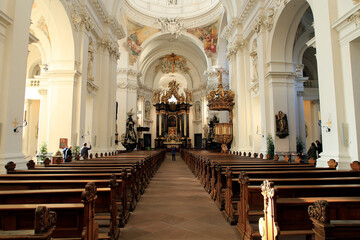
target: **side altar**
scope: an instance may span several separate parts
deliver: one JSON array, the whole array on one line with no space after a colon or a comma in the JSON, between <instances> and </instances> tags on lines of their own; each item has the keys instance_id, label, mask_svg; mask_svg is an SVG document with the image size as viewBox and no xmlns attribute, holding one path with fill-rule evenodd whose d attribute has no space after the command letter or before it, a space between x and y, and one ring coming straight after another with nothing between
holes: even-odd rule
<instances>
[{"instance_id":1,"label":"side altar","mask_svg":"<svg viewBox=\"0 0 360 240\"><path fill-rule=\"evenodd\" d=\"M170 147L172 146L186 148L191 147L191 139L189 136L189 115L192 98L192 93L188 89L184 89L184 93L179 94L179 84L174 80L168 83L169 88L167 91L159 90L154 91L153 99L155 103L156 113L156 132L155 147L158 148Z\"/></svg>"}]
</instances>

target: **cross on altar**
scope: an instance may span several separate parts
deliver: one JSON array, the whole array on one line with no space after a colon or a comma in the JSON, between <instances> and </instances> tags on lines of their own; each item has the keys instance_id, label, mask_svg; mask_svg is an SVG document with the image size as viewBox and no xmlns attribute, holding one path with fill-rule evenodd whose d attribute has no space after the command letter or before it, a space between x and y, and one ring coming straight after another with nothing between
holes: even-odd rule
<instances>
[{"instance_id":1,"label":"cross on altar","mask_svg":"<svg viewBox=\"0 0 360 240\"><path fill-rule=\"evenodd\" d=\"M14 128L16 128L18 124L17 120L16 119L16 118L13 119L15 120L11 123L14 124Z\"/></svg>"},{"instance_id":2,"label":"cross on altar","mask_svg":"<svg viewBox=\"0 0 360 240\"><path fill-rule=\"evenodd\" d=\"M329 127L332 123L330 119L328 119L328 121L326 123L327 126Z\"/></svg>"}]
</instances>

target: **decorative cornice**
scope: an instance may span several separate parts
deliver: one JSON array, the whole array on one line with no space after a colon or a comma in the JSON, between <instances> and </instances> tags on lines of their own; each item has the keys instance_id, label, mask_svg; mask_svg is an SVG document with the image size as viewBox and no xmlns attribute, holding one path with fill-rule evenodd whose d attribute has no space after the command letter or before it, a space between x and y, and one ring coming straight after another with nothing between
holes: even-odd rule
<instances>
[{"instance_id":1,"label":"decorative cornice","mask_svg":"<svg viewBox=\"0 0 360 240\"><path fill-rule=\"evenodd\" d=\"M208 23L217 21L219 16L223 15L224 9L220 1L219 2L216 6L205 13L205 12L194 18L195 17L188 17L182 18L182 21L187 28L194 28L203 26L204 22L208 22ZM146 14L139 11L126 1L123 7L123 8L125 15L126 15L130 18L143 25L150 26L150 27L159 28L156 22L156 18L154 17L149 16Z\"/></svg>"},{"instance_id":2,"label":"decorative cornice","mask_svg":"<svg viewBox=\"0 0 360 240\"><path fill-rule=\"evenodd\" d=\"M115 40L114 42L110 40L108 36L106 36L101 39L97 40L99 41L97 42L99 47L102 47L108 50L109 54L114 57L114 59L118 60L120 58L120 54L118 46L118 44Z\"/></svg>"},{"instance_id":3,"label":"decorative cornice","mask_svg":"<svg viewBox=\"0 0 360 240\"><path fill-rule=\"evenodd\" d=\"M106 9L103 5L102 7L102 2L99 0L91 0L91 2L96 11L101 18L104 22L107 22L108 12L107 14Z\"/></svg>"},{"instance_id":4,"label":"decorative cornice","mask_svg":"<svg viewBox=\"0 0 360 240\"><path fill-rule=\"evenodd\" d=\"M349 17L347 18L347 22L354 22L357 28L360 24L360 10L358 10Z\"/></svg>"},{"instance_id":5,"label":"decorative cornice","mask_svg":"<svg viewBox=\"0 0 360 240\"><path fill-rule=\"evenodd\" d=\"M84 26L87 31L92 31L90 30L94 29L94 22L83 7L83 9L79 9L81 8L75 4L73 4L72 7L71 19L75 29L75 31L81 31L81 27Z\"/></svg>"},{"instance_id":6,"label":"decorative cornice","mask_svg":"<svg viewBox=\"0 0 360 240\"><path fill-rule=\"evenodd\" d=\"M118 68L117 71L117 73L122 74L126 74L128 76L135 77L139 76L138 75L137 71L134 70L130 68Z\"/></svg>"},{"instance_id":7,"label":"decorative cornice","mask_svg":"<svg viewBox=\"0 0 360 240\"><path fill-rule=\"evenodd\" d=\"M239 20L238 18L232 18L231 22L224 28L221 34L221 38L226 40L231 34L235 26L238 24Z\"/></svg>"},{"instance_id":8,"label":"decorative cornice","mask_svg":"<svg viewBox=\"0 0 360 240\"><path fill-rule=\"evenodd\" d=\"M109 24L113 30L116 34L117 39L119 40L125 37L126 35L122 26L120 25L119 25L114 16L110 16L108 17L106 22L109 23Z\"/></svg>"},{"instance_id":9,"label":"decorative cornice","mask_svg":"<svg viewBox=\"0 0 360 240\"><path fill-rule=\"evenodd\" d=\"M246 0L248 1L244 4L243 4L242 8L240 12L241 12L238 23L243 23L248 16L250 12L254 6L257 1L255 0Z\"/></svg>"},{"instance_id":10,"label":"decorative cornice","mask_svg":"<svg viewBox=\"0 0 360 240\"><path fill-rule=\"evenodd\" d=\"M244 39L240 38L234 42L230 42L227 49L226 56L227 59L230 60L231 56L237 53L239 49L240 50L244 50L243 49L246 45L246 41L245 43Z\"/></svg>"},{"instance_id":11,"label":"decorative cornice","mask_svg":"<svg viewBox=\"0 0 360 240\"><path fill-rule=\"evenodd\" d=\"M119 82L117 83L117 87L120 89L127 89L132 91L136 91L138 88L139 87L138 84L124 81Z\"/></svg>"}]
</instances>

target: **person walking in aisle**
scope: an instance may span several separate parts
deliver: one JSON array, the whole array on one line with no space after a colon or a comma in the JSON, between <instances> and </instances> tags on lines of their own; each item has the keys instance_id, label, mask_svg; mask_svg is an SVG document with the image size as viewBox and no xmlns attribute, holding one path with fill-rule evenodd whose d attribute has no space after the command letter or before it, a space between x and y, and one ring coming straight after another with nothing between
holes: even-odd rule
<instances>
[{"instance_id":1,"label":"person walking in aisle","mask_svg":"<svg viewBox=\"0 0 360 240\"><path fill-rule=\"evenodd\" d=\"M177 160L175 158L176 151L176 148L174 146L171 148L172 160L173 161Z\"/></svg>"}]
</instances>

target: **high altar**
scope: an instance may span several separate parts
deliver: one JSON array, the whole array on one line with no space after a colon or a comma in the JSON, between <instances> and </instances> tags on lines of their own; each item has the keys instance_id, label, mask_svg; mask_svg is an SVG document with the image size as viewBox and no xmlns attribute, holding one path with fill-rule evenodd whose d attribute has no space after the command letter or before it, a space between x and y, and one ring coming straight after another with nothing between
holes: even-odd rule
<instances>
[{"instance_id":1,"label":"high altar","mask_svg":"<svg viewBox=\"0 0 360 240\"><path fill-rule=\"evenodd\" d=\"M169 90L165 91L157 90L154 93L154 99L156 111L156 131L155 148L168 148L174 146L178 148L181 147L186 148L191 146L191 140L189 136L189 113L191 105L190 103L192 100L192 95L190 91L184 88L185 97L183 93L179 94L179 84L174 80L168 84Z\"/></svg>"}]
</instances>

